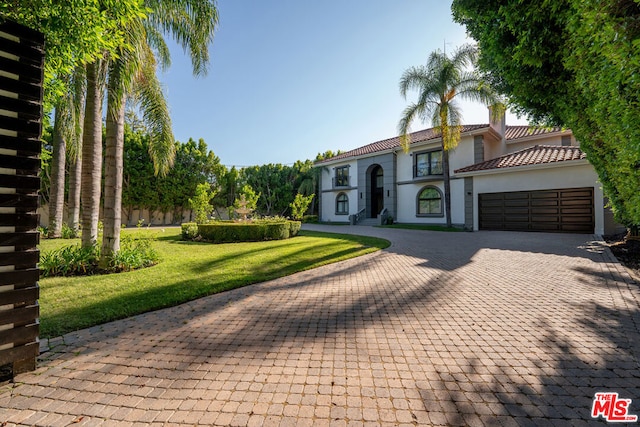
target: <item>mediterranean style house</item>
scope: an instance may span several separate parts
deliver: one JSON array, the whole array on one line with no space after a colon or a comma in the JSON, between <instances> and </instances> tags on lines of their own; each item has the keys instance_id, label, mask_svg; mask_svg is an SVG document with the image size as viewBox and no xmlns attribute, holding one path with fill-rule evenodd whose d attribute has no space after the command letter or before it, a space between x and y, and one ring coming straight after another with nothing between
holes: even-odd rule
<instances>
[{"instance_id":1,"label":"mediterranean style house","mask_svg":"<svg viewBox=\"0 0 640 427\"><path fill-rule=\"evenodd\" d=\"M558 128L535 128L527 126L507 126L504 117L488 124L463 125L460 144L450 154L451 198L451 216L454 225L469 230L505 230L610 234L620 230L606 204L597 175L570 130ZM411 133L411 143L407 153L401 148L399 137L381 140L316 163L323 170L320 191L320 220L327 222L350 222L354 224L380 224L389 216L396 222L445 225L445 212L441 138L432 128Z\"/></svg>"}]
</instances>

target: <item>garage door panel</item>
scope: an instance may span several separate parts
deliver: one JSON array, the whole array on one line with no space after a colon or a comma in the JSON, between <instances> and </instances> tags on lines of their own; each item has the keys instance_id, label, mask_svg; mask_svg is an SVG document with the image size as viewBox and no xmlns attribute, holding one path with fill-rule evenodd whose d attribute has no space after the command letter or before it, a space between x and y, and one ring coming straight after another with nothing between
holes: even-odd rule
<instances>
[{"instance_id":1,"label":"garage door panel","mask_svg":"<svg viewBox=\"0 0 640 427\"><path fill-rule=\"evenodd\" d=\"M587 214L590 216L594 215L593 214L593 209L591 209L591 207L585 209L585 208L576 207L566 208L562 207L560 210L563 215L582 215Z\"/></svg>"},{"instance_id":2,"label":"garage door panel","mask_svg":"<svg viewBox=\"0 0 640 427\"><path fill-rule=\"evenodd\" d=\"M528 207L524 206L522 207L508 207L503 211L497 211L500 212L504 212L505 217L506 216L517 215L523 215L528 216L529 212L529 211Z\"/></svg>"},{"instance_id":3,"label":"garage door panel","mask_svg":"<svg viewBox=\"0 0 640 427\"><path fill-rule=\"evenodd\" d=\"M496 230L520 230L554 232L592 233L595 225L593 195L593 188L576 188L570 189L493 193L479 194L479 223L481 229Z\"/></svg>"},{"instance_id":4,"label":"garage door panel","mask_svg":"<svg viewBox=\"0 0 640 427\"><path fill-rule=\"evenodd\" d=\"M590 233L594 232L592 227L587 225L569 224L563 224L562 227L562 231L564 232L581 233Z\"/></svg>"},{"instance_id":5,"label":"garage door panel","mask_svg":"<svg viewBox=\"0 0 640 427\"><path fill-rule=\"evenodd\" d=\"M528 199L528 195L524 192L510 192L506 193L502 193L503 200L507 200Z\"/></svg>"},{"instance_id":6,"label":"garage door panel","mask_svg":"<svg viewBox=\"0 0 640 427\"><path fill-rule=\"evenodd\" d=\"M525 192L525 194L529 194L530 198L533 199L556 199L560 196L558 191L536 191L534 192Z\"/></svg>"},{"instance_id":7,"label":"garage door panel","mask_svg":"<svg viewBox=\"0 0 640 427\"><path fill-rule=\"evenodd\" d=\"M558 206L560 205L559 200L537 199L533 199L531 200L530 201L529 206Z\"/></svg>"},{"instance_id":8,"label":"garage door panel","mask_svg":"<svg viewBox=\"0 0 640 427\"><path fill-rule=\"evenodd\" d=\"M586 189L584 190L566 190L561 192L562 197L564 198L568 198L577 197L591 199L593 194L591 189Z\"/></svg>"},{"instance_id":9,"label":"garage door panel","mask_svg":"<svg viewBox=\"0 0 640 427\"><path fill-rule=\"evenodd\" d=\"M529 204L528 200L505 200L503 206L507 208L516 207L524 207L526 208Z\"/></svg>"},{"instance_id":10,"label":"garage door panel","mask_svg":"<svg viewBox=\"0 0 640 427\"><path fill-rule=\"evenodd\" d=\"M556 207L531 207L530 211L532 215L556 215L560 214L560 208Z\"/></svg>"},{"instance_id":11,"label":"garage door panel","mask_svg":"<svg viewBox=\"0 0 640 427\"><path fill-rule=\"evenodd\" d=\"M531 222L534 223L558 223L560 222L560 218L557 214L552 216L534 216L531 218Z\"/></svg>"},{"instance_id":12,"label":"garage door panel","mask_svg":"<svg viewBox=\"0 0 640 427\"><path fill-rule=\"evenodd\" d=\"M592 205L591 200L583 199L563 199L565 200L561 200L561 205L564 206L576 206L589 207Z\"/></svg>"}]
</instances>

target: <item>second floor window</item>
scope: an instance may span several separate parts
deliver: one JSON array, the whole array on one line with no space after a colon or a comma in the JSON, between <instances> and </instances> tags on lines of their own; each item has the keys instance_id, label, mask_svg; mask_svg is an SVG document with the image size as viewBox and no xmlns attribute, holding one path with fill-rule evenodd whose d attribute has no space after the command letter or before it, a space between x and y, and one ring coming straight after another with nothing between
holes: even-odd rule
<instances>
[{"instance_id":1,"label":"second floor window","mask_svg":"<svg viewBox=\"0 0 640 427\"><path fill-rule=\"evenodd\" d=\"M415 170L414 177L424 177L432 175L443 175L442 158L442 151L432 151L430 152L419 153L415 154Z\"/></svg>"},{"instance_id":2,"label":"second floor window","mask_svg":"<svg viewBox=\"0 0 640 427\"><path fill-rule=\"evenodd\" d=\"M337 167L335 170L335 186L340 187L345 186L349 186L349 168L348 166L344 166L342 167Z\"/></svg>"}]
</instances>

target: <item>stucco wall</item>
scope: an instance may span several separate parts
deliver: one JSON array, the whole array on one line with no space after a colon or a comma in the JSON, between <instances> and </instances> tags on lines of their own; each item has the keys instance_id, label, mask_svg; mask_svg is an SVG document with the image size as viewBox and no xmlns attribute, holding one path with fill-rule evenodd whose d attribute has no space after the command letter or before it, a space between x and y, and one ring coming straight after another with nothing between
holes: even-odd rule
<instances>
[{"instance_id":1,"label":"stucco wall","mask_svg":"<svg viewBox=\"0 0 640 427\"><path fill-rule=\"evenodd\" d=\"M348 215L336 215L336 197L343 192L349 197L349 214L357 213L357 199L356 201L358 178L356 159L351 161L346 161L319 167L323 168L321 176L320 218L321 221L341 222L349 222ZM349 166L349 187L333 187L333 180L336 175L336 168Z\"/></svg>"},{"instance_id":2,"label":"stucco wall","mask_svg":"<svg viewBox=\"0 0 640 427\"><path fill-rule=\"evenodd\" d=\"M562 137L567 135L562 135L554 134L556 135L546 136L542 138L537 138L532 140L527 138L523 140L515 140L507 143L507 153L512 153L532 146L539 145L553 145L562 146ZM579 146L579 144L571 134L570 137L570 144L573 146Z\"/></svg>"},{"instance_id":3,"label":"stucco wall","mask_svg":"<svg viewBox=\"0 0 640 427\"><path fill-rule=\"evenodd\" d=\"M517 167L508 172L474 176L473 186L474 214L474 230L478 230L479 225L478 210L478 194L485 193L516 191L589 187L594 188L595 227L595 234L604 234L604 206L602 189L597 180L597 175L591 165L585 164L570 166L565 164L561 167L541 167L533 169L523 170Z\"/></svg>"},{"instance_id":4,"label":"stucco wall","mask_svg":"<svg viewBox=\"0 0 640 427\"><path fill-rule=\"evenodd\" d=\"M322 194L322 216L320 220L330 222L348 222L350 214L355 214L358 210L358 200L357 202L358 192L357 188L351 190L324 192ZM336 215L336 198L340 193L345 193L349 200L349 213L348 215Z\"/></svg>"},{"instance_id":5,"label":"stucco wall","mask_svg":"<svg viewBox=\"0 0 640 427\"><path fill-rule=\"evenodd\" d=\"M446 224L446 217L444 214L444 186L442 181L436 182L427 182L398 185L398 213L396 218L396 222L407 223L438 224ZM418 193L426 186L438 187L443 196L442 202L443 206L443 217L423 217L417 216L417 199ZM458 225L464 224L464 180L460 179L451 179L451 199L452 223Z\"/></svg>"}]
</instances>

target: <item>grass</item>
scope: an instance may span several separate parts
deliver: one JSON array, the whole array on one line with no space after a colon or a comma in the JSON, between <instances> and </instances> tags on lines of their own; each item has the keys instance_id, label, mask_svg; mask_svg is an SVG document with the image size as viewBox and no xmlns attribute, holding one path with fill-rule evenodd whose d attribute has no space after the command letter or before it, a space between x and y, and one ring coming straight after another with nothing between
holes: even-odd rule
<instances>
[{"instance_id":1,"label":"grass","mask_svg":"<svg viewBox=\"0 0 640 427\"><path fill-rule=\"evenodd\" d=\"M141 229L123 230L123 233L150 238L161 259L159 264L153 267L125 273L79 277L60 277L44 278L40 280L40 337L47 338L58 336L69 332L146 312L176 305L201 297L251 284L273 279L334 262L370 253L389 246L389 241L369 237L302 231L298 237L278 241L224 244L217 245L205 243L181 241L179 228ZM80 242L78 240L52 240L42 239L40 245L41 252Z\"/></svg>"},{"instance_id":2,"label":"grass","mask_svg":"<svg viewBox=\"0 0 640 427\"><path fill-rule=\"evenodd\" d=\"M412 224L394 224L390 225L377 226L377 227L388 228L406 229L419 230L438 231L451 232L459 232L464 231L463 229L454 227L450 227L434 225Z\"/></svg>"}]
</instances>

